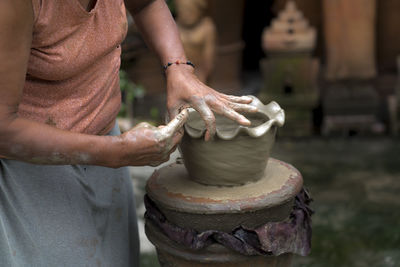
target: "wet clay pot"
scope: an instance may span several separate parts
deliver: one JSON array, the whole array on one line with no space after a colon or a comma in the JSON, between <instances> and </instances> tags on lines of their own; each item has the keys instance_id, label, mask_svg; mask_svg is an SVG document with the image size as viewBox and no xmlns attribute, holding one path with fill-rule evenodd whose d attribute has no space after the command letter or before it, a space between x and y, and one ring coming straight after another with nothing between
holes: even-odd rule
<instances>
[{"instance_id":1,"label":"wet clay pot","mask_svg":"<svg viewBox=\"0 0 400 267\"><path fill-rule=\"evenodd\" d=\"M258 107L258 113L244 114L251 122L251 126L246 127L242 126L231 120L216 114L216 135L213 141L204 142L205 125L199 114L194 110L189 110L189 118L185 125L185 134L180 145L180 149L183 157L185 166L189 174L189 178L199 183L208 185L231 186L237 186L252 182L258 181L264 174L272 146L274 144L277 128L283 126L285 118L284 112L276 102L272 102L267 105L265 105L256 98L252 96L253 100L251 104Z\"/></svg>"}]
</instances>

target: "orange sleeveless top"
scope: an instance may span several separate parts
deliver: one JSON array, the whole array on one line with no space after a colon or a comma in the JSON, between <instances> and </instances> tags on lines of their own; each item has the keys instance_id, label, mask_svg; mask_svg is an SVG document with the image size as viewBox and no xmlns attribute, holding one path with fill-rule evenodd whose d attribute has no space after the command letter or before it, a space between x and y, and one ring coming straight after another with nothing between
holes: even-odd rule
<instances>
[{"instance_id":1,"label":"orange sleeveless top","mask_svg":"<svg viewBox=\"0 0 400 267\"><path fill-rule=\"evenodd\" d=\"M119 73L121 49L120 45L126 35L127 29L127 22L123 0L98 0L94 8L89 12L84 9L78 0L32 0L34 12L34 21L33 38L23 94L19 107L19 116L39 122L48 124L61 129L90 134L103 134L111 130L120 107L121 99L119 85Z\"/></svg>"}]
</instances>

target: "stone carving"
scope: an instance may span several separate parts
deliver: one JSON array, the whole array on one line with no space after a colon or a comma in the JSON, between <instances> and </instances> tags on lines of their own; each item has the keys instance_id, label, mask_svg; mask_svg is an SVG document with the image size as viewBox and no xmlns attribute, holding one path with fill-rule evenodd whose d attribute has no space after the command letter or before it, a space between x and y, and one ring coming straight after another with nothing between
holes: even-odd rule
<instances>
[{"instance_id":1,"label":"stone carving","mask_svg":"<svg viewBox=\"0 0 400 267\"><path fill-rule=\"evenodd\" d=\"M207 7L207 0L175 0L177 16L177 23L185 52L188 58L196 65L195 72L201 81L207 82L213 68L214 64L216 41L216 29L212 19L204 14Z\"/></svg>"},{"instance_id":2,"label":"stone carving","mask_svg":"<svg viewBox=\"0 0 400 267\"><path fill-rule=\"evenodd\" d=\"M228 186L239 185L259 180L264 174L271 148L274 142L277 128L283 126L285 118L284 112L276 102L272 102L267 105L263 105L257 98L253 97L252 105L258 106L259 112L252 114L246 114L246 116L253 124L247 127L242 126L231 120L216 114L216 136L213 141L205 142L204 140L205 125L198 113L194 110L189 111L189 118L185 125L185 135L180 145L180 148L184 159L184 163L188 171L190 179L203 184L214 185L223 185Z\"/></svg>"},{"instance_id":3,"label":"stone carving","mask_svg":"<svg viewBox=\"0 0 400 267\"><path fill-rule=\"evenodd\" d=\"M260 61L260 68L263 74L264 80L264 85L258 97L263 101L268 101L273 98L285 107L287 121L285 129L279 134L294 136L306 136L312 134L313 128L313 124L312 111L318 103L319 95L317 84L317 79L319 68L319 60L311 56L316 44L316 32L315 28L310 26L300 10L298 10L294 1L288 1L285 7L264 31L262 38L262 46L267 57Z\"/></svg>"},{"instance_id":4,"label":"stone carving","mask_svg":"<svg viewBox=\"0 0 400 267\"><path fill-rule=\"evenodd\" d=\"M376 0L323 0L324 24L324 28L327 60L326 73L326 79L332 80L358 78L367 79L376 76L375 59L375 39L376 9Z\"/></svg>"},{"instance_id":5,"label":"stone carving","mask_svg":"<svg viewBox=\"0 0 400 267\"><path fill-rule=\"evenodd\" d=\"M276 52L302 52L311 53L315 47L316 41L316 30L308 24L308 21L304 18L302 13L298 10L294 1L288 1L283 11L279 13L278 17L272 20L271 26L264 30L262 38L262 46L265 52L265 53Z\"/></svg>"},{"instance_id":6,"label":"stone carving","mask_svg":"<svg viewBox=\"0 0 400 267\"><path fill-rule=\"evenodd\" d=\"M346 81L330 83L326 85L324 95L322 100L324 117L323 122L322 135L329 135L338 134L341 135L348 135L352 133L365 134L377 131L380 127L377 116L379 108L379 97L373 85L368 81Z\"/></svg>"}]
</instances>

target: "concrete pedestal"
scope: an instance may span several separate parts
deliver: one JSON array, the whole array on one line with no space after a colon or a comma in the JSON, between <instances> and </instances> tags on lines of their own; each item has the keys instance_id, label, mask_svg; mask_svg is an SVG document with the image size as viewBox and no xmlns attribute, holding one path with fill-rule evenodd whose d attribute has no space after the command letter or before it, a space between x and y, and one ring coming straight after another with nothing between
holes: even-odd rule
<instances>
[{"instance_id":1,"label":"concrete pedestal","mask_svg":"<svg viewBox=\"0 0 400 267\"><path fill-rule=\"evenodd\" d=\"M273 100L278 102L284 108L286 116L285 127L279 130L279 136L309 136L313 134L313 117L312 110L317 106L319 99L319 92L317 86L317 77L319 70L319 60L306 53L288 53L283 54L269 56L269 58L260 60L260 67L262 71L264 79L264 86L258 97L264 102Z\"/></svg>"},{"instance_id":2,"label":"concrete pedestal","mask_svg":"<svg viewBox=\"0 0 400 267\"><path fill-rule=\"evenodd\" d=\"M379 107L379 96L371 81L356 81L345 81L326 83L322 102L324 118L322 131L323 135L328 135L336 133L347 134L353 131L360 134L376 133L374 131L379 123L378 117Z\"/></svg>"},{"instance_id":3,"label":"concrete pedestal","mask_svg":"<svg viewBox=\"0 0 400 267\"><path fill-rule=\"evenodd\" d=\"M319 60L306 53L281 53L279 54L269 54L267 58L260 60L260 68L262 72L264 80L264 85L263 90L266 94L275 96L276 95L307 95L314 96L314 98L318 98L317 82L317 78L319 70Z\"/></svg>"},{"instance_id":4,"label":"concrete pedestal","mask_svg":"<svg viewBox=\"0 0 400 267\"><path fill-rule=\"evenodd\" d=\"M146 188L148 195L161 211L169 222L181 228L192 229L198 232L209 230L216 230L230 233L239 226L254 228L269 222L275 222L284 220L289 216L292 210L294 198L301 189L303 183L301 174L292 166L276 159L270 159L266 168L264 177L259 181L241 186L231 187L210 186L199 184L189 179L183 164L173 164L156 171L149 180ZM292 254L283 254L276 257L258 256L244 256L217 243L211 245L203 249L193 250L176 243L163 234L151 221L146 220L146 233L150 241L156 246L160 262L162 266L263 266L290 266Z\"/></svg>"}]
</instances>

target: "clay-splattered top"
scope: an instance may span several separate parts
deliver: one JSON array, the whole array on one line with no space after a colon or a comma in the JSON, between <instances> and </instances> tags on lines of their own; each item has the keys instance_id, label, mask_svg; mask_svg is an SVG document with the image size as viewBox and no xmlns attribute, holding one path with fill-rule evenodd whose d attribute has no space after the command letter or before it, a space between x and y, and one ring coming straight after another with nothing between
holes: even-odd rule
<instances>
[{"instance_id":1,"label":"clay-splattered top","mask_svg":"<svg viewBox=\"0 0 400 267\"><path fill-rule=\"evenodd\" d=\"M48 124L61 129L92 134L103 134L109 131L114 126L116 116L119 110L121 101L118 72L120 65L121 43L126 35L127 27L124 4L123 0L109 1L97 1L96 6L89 12L84 9L78 1L32 0L35 17L33 35L25 85L18 113L22 117L35 121Z\"/></svg>"}]
</instances>

